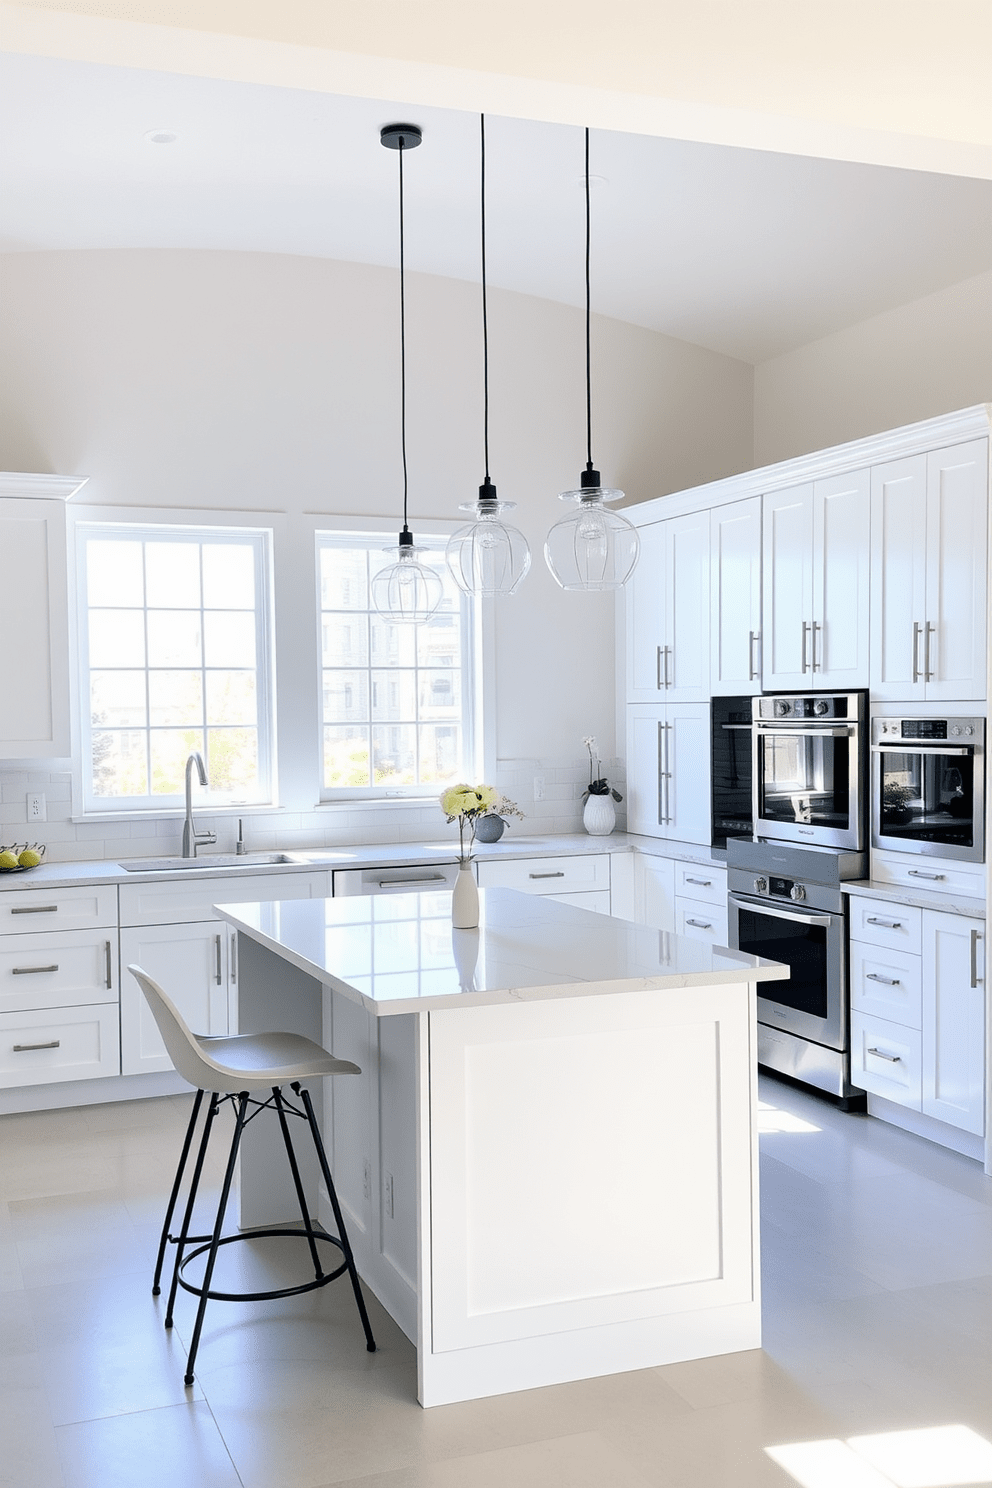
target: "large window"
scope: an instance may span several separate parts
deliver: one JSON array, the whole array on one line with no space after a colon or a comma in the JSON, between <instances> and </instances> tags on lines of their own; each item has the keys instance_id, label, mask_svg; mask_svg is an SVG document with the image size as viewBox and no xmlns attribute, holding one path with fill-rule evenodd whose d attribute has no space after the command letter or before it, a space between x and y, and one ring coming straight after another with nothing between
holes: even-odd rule
<instances>
[{"instance_id":1,"label":"large window","mask_svg":"<svg viewBox=\"0 0 992 1488\"><path fill-rule=\"evenodd\" d=\"M424 625L393 624L380 617L371 606L370 583L378 570L396 560L384 549L384 537L318 533L323 747L323 796L329 798L430 794L472 772L471 639L472 607L450 577L440 549L417 555L441 575L446 591L441 607L430 621Z\"/></svg>"},{"instance_id":2,"label":"large window","mask_svg":"<svg viewBox=\"0 0 992 1488\"><path fill-rule=\"evenodd\" d=\"M183 796L185 762L193 750L204 754L212 799L219 804L260 803L271 799L268 535L258 530L81 523L78 527L84 803L87 810L147 809L177 804Z\"/></svg>"}]
</instances>

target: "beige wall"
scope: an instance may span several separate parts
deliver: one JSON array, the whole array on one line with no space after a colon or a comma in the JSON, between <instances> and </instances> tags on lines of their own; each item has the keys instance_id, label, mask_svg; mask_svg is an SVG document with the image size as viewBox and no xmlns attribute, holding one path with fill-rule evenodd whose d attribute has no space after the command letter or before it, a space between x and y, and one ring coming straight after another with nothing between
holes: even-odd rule
<instances>
[{"instance_id":1,"label":"beige wall","mask_svg":"<svg viewBox=\"0 0 992 1488\"><path fill-rule=\"evenodd\" d=\"M763 465L982 402L992 402L992 276L989 272L865 321L762 364L755 368L755 465Z\"/></svg>"},{"instance_id":2,"label":"beige wall","mask_svg":"<svg viewBox=\"0 0 992 1488\"><path fill-rule=\"evenodd\" d=\"M87 474L86 501L100 505L373 515L399 519L398 280L394 270L291 256L156 251L13 254L0 260L0 468ZM517 596L497 602L495 753L500 760L578 760L583 734L595 733L606 759L615 755L615 606L611 595L565 595L549 576L541 553L547 528L565 512L557 491L576 485L585 459L583 315L573 308L495 290L490 300L492 473L502 497L519 502L514 518L532 543L533 568ZM644 330L597 318L594 324L594 452L606 479L637 501L749 467L752 437L751 366ZM425 516L462 521L457 505L474 499L483 474L480 300L478 286L421 275L408 276L410 524ZM290 772L291 728L282 761L296 782L283 790L294 811L313 807L305 778L310 742ZM311 627L312 552L301 543L292 562L301 568L298 612L286 622Z\"/></svg>"}]
</instances>

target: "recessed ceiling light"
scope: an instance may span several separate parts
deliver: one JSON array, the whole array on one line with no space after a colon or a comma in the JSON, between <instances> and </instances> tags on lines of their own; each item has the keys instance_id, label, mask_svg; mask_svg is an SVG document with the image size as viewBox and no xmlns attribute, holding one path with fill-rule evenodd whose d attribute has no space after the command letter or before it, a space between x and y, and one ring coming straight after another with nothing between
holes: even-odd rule
<instances>
[{"instance_id":1,"label":"recessed ceiling light","mask_svg":"<svg viewBox=\"0 0 992 1488\"><path fill-rule=\"evenodd\" d=\"M173 131L165 129L156 129L145 133L144 138L147 142L158 145L168 145L174 143L178 140L178 134Z\"/></svg>"},{"instance_id":2,"label":"recessed ceiling light","mask_svg":"<svg viewBox=\"0 0 992 1488\"><path fill-rule=\"evenodd\" d=\"M590 173L589 182L590 188L595 189L609 184L609 179L603 175ZM585 187L585 176L581 175L575 178L576 184L583 188Z\"/></svg>"}]
</instances>

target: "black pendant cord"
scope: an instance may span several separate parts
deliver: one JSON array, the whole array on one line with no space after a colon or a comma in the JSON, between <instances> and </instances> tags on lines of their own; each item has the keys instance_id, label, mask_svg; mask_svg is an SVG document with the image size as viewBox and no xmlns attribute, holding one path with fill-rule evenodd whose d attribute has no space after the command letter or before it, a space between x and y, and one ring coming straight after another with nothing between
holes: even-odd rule
<instances>
[{"instance_id":1,"label":"black pendant cord","mask_svg":"<svg viewBox=\"0 0 992 1488\"><path fill-rule=\"evenodd\" d=\"M486 243L486 164L485 141L485 114L480 114L481 161L481 255L484 382L484 438L485 482L487 487L490 483L489 452L489 389L488 344L487 281Z\"/></svg>"},{"instance_id":2,"label":"black pendant cord","mask_svg":"<svg viewBox=\"0 0 992 1488\"><path fill-rule=\"evenodd\" d=\"M585 200L586 222L585 273L586 303L586 383L587 439L587 471L593 471L591 423L591 282L590 267L591 221L589 164L590 158L590 132L587 126L585 132Z\"/></svg>"},{"instance_id":3,"label":"black pendant cord","mask_svg":"<svg viewBox=\"0 0 992 1488\"><path fill-rule=\"evenodd\" d=\"M401 440L403 479L403 535L409 532L407 517L408 505L408 478L406 436L406 358L405 335L405 248L404 215L403 141L401 137L398 148L399 162L399 256L400 278L400 352L401 374Z\"/></svg>"}]
</instances>

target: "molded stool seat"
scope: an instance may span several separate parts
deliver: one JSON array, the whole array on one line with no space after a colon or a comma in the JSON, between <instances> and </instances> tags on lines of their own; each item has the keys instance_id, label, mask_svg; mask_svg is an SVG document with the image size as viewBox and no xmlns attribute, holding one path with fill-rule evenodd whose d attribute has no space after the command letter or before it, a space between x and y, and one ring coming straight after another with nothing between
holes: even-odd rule
<instances>
[{"instance_id":1,"label":"molded stool seat","mask_svg":"<svg viewBox=\"0 0 992 1488\"><path fill-rule=\"evenodd\" d=\"M268 1300L317 1289L348 1271L370 1353L376 1347L344 1222L309 1093L301 1084L303 1080L362 1073L356 1064L335 1058L319 1045L300 1035L285 1032L213 1037L193 1034L164 990L136 964L127 968L141 986L175 1068L197 1091L163 1225L152 1290L158 1296L167 1243L175 1243L176 1252L164 1326L171 1327L178 1286L200 1298L188 1356L185 1383L191 1386L207 1300ZM300 1228L280 1226L223 1236L222 1229L244 1126L268 1108L277 1113L303 1221ZM307 1241L315 1278L294 1286L255 1292L224 1292L210 1289L219 1247L243 1241L276 1236ZM235 1126L214 1227L210 1236L190 1236L190 1224L213 1123L221 1105L230 1102L235 1110ZM287 1123L287 1114L304 1119L309 1127L338 1230L337 1237L312 1224ZM179 1235L171 1235L170 1228L192 1144L197 1121L206 1091L210 1096ZM317 1245L334 1245L344 1258L335 1270L324 1271ZM203 1254L207 1258L201 1286L193 1284L183 1273L188 1264ZM282 1092L287 1084L300 1100L300 1110ZM252 1092L270 1092L265 1100L252 1099Z\"/></svg>"}]
</instances>

